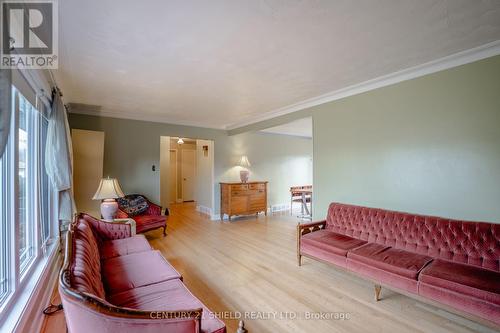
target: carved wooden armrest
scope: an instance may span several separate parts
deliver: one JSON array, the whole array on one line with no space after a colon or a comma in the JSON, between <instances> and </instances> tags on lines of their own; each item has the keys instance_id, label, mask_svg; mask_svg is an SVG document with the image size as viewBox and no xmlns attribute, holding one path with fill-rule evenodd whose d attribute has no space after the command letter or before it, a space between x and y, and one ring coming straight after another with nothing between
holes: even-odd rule
<instances>
[{"instance_id":1,"label":"carved wooden armrest","mask_svg":"<svg viewBox=\"0 0 500 333\"><path fill-rule=\"evenodd\" d=\"M299 223L297 227L298 235L302 236L315 231L321 230L326 228L326 220L322 220L324 221L320 221L302 224Z\"/></svg>"},{"instance_id":2,"label":"carved wooden armrest","mask_svg":"<svg viewBox=\"0 0 500 333\"><path fill-rule=\"evenodd\" d=\"M322 230L326 228L326 220L322 220L324 221L320 221L302 224L298 223L297 228L297 254L298 266L301 266L301 260L302 256L301 251L301 240L302 236L306 235L306 234L320 230Z\"/></svg>"}]
</instances>

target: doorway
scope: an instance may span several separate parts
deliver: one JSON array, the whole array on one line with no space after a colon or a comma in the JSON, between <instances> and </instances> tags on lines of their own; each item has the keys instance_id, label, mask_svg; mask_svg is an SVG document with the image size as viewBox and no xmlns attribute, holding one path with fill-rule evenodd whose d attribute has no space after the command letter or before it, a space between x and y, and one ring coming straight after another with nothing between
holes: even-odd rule
<instances>
[{"instance_id":1,"label":"doorway","mask_svg":"<svg viewBox=\"0 0 500 333\"><path fill-rule=\"evenodd\" d=\"M163 207L167 207L173 204L188 202L195 202L197 210L206 214L213 215L214 205L214 142L209 140L181 137L168 137L162 136L160 139L160 199Z\"/></svg>"}]
</instances>

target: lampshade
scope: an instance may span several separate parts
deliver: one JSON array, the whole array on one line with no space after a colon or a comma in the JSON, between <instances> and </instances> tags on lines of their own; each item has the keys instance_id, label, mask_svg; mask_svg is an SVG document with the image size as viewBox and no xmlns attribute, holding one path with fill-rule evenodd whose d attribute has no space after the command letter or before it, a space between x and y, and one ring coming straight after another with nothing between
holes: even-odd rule
<instances>
[{"instance_id":1,"label":"lampshade","mask_svg":"<svg viewBox=\"0 0 500 333\"><path fill-rule=\"evenodd\" d=\"M177 142L179 144L184 144L184 140L181 138L179 138Z\"/></svg>"},{"instance_id":2,"label":"lampshade","mask_svg":"<svg viewBox=\"0 0 500 333\"><path fill-rule=\"evenodd\" d=\"M116 178L108 178L110 177L101 179L99 186L94 196L93 195L93 200L112 199L123 197L125 196Z\"/></svg>"},{"instance_id":3,"label":"lampshade","mask_svg":"<svg viewBox=\"0 0 500 333\"><path fill-rule=\"evenodd\" d=\"M245 155L243 155L240 160L238 165L244 167L248 167L252 165L250 163L247 156Z\"/></svg>"}]
</instances>

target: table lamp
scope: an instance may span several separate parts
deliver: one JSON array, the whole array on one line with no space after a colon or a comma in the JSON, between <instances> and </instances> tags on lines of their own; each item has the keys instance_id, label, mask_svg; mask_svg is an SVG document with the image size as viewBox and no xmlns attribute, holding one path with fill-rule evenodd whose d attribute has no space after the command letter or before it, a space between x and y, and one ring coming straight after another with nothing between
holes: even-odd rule
<instances>
[{"instance_id":1,"label":"table lamp","mask_svg":"<svg viewBox=\"0 0 500 333\"><path fill-rule=\"evenodd\" d=\"M113 220L118 209L118 204L115 199L117 198L124 197L124 194L116 178L108 178L110 177L101 179L99 186L94 196L93 195L93 200L103 200L100 207L102 216L104 220L111 221Z\"/></svg>"},{"instance_id":2,"label":"table lamp","mask_svg":"<svg viewBox=\"0 0 500 333\"><path fill-rule=\"evenodd\" d=\"M249 171L245 169L242 169L240 172L240 179L242 183L246 183L248 181L249 177ZM243 155L240 160L238 165L244 168L251 166L247 156L245 155Z\"/></svg>"}]
</instances>

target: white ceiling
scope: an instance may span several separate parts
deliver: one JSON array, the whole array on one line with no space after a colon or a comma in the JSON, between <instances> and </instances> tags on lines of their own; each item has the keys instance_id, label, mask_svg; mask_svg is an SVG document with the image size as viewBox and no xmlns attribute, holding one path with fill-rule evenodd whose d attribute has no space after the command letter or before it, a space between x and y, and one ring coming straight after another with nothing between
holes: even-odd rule
<instances>
[{"instance_id":1,"label":"white ceiling","mask_svg":"<svg viewBox=\"0 0 500 333\"><path fill-rule=\"evenodd\" d=\"M58 83L63 90L66 103L91 104L91 112L80 106L80 112L98 113L120 117L152 120L219 128L225 128L249 122L284 107L359 83L500 39L500 1L460 0L301 0L210 0L139 1L135 0L66 0L59 1L60 61L58 70L54 71Z\"/></svg>"},{"instance_id":2,"label":"white ceiling","mask_svg":"<svg viewBox=\"0 0 500 333\"><path fill-rule=\"evenodd\" d=\"M312 117L306 117L308 118L303 118L281 125L261 130L261 132L276 134L288 135L304 137L308 138L312 138L313 131L312 124Z\"/></svg>"}]
</instances>

